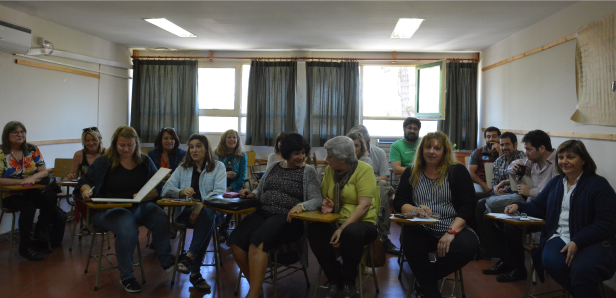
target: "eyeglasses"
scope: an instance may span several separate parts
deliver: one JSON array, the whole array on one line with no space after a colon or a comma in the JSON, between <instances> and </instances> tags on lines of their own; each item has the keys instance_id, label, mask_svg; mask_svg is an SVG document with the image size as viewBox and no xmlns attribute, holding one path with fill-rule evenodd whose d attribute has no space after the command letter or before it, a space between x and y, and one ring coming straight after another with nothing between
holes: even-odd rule
<instances>
[{"instance_id":1,"label":"eyeglasses","mask_svg":"<svg viewBox=\"0 0 616 298\"><path fill-rule=\"evenodd\" d=\"M85 128L84 127L83 132L95 131L98 131L98 128L96 127L91 127L87 128Z\"/></svg>"},{"instance_id":2,"label":"eyeglasses","mask_svg":"<svg viewBox=\"0 0 616 298\"><path fill-rule=\"evenodd\" d=\"M24 135L24 137L27 133L26 131L14 131L10 132L11 135L15 136Z\"/></svg>"},{"instance_id":3,"label":"eyeglasses","mask_svg":"<svg viewBox=\"0 0 616 298\"><path fill-rule=\"evenodd\" d=\"M169 130L170 129L174 131L175 131L175 128L169 127L165 127L160 130L162 131Z\"/></svg>"}]
</instances>

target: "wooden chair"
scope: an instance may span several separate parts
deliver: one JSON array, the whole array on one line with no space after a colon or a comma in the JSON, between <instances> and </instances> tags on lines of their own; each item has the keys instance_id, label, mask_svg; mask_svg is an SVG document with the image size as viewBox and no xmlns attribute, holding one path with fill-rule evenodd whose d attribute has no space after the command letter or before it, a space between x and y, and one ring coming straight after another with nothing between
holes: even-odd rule
<instances>
[{"instance_id":1,"label":"wooden chair","mask_svg":"<svg viewBox=\"0 0 616 298\"><path fill-rule=\"evenodd\" d=\"M247 157L247 174L245 180L244 179L244 184L248 183L248 189L252 190L251 179L256 181L257 180L254 176L253 174L256 158L256 152L252 151L248 151L247 153L246 151Z\"/></svg>"},{"instance_id":2,"label":"wooden chair","mask_svg":"<svg viewBox=\"0 0 616 298\"><path fill-rule=\"evenodd\" d=\"M16 238L14 234L15 228L16 217L16 213L20 211L12 209L4 208L2 205L2 195L0 192L0 224L2 221L2 219L5 213L13 215L12 216L12 223L11 228L10 235L11 236L7 237L3 235L0 235L8 240L9 240L9 249L8 260L10 263L12 256L12 250L15 239Z\"/></svg>"},{"instance_id":3,"label":"wooden chair","mask_svg":"<svg viewBox=\"0 0 616 298\"><path fill-rule=\"evenodd\" d=\"M108 235L109 231L101 228L95 227L90 220L90 214L92 209L99 210L106 210L116 208L124 208L133 206L129 203L107 204L95 204L91 202L86 202L87 209L86 222L86 226L92 235L92 240L86 267L84 273L87 273L91 259L94 259L97 263L97 272L94 291L98 291L100 272L104 271L117 269L117 266L113 266L108 257L116 253L103 253L104 236ZM142 284L145 284L146 280L141 257L140 245L137 243L138 263L133 265L140 265L142 280ZM97 235L101 235L101 241L100 252L96 255L92 255L95 240ZM101 263L103 258L107 261L110 267L104 267Z\"/></svg>"},{"instance_id":4,"label":"wooden chair","mask_svg":"<svg viewBox=\"0 0 616 298\"><path fill-rule=\"evenodd\" d=\"M72 159L66 158L56 158L54 162L54 177L59 178L61 182L62 180L66 180L68 176L71 172L72 166ZM70 199L72 195L70 191L70 186L66 186L66 194L62 194L58 195L59 200L58 201L58 207L62 199L66 199L67 203L71 206L71 211L73 211L74 202L71 202Z\"/></svg>"},{"instance_id":5,"label":"wooden chair","mask_svg":"<svg viewBox=\"0 0 616 298\"><path fill-rule=\"evenodd\" d=\"M454 278L447 277L443 278L441 284L440 291L442 294L446 281L452 281L454 282L451 295L446 297L465 298L465 294L463 281L462 268L460 269L454 272ZM400 254L398 258L399 270L398 279L401 280L401 276L403 271L403 266L404 262L407 262L403 253L403 250L401 246L400 250ZM417 291L414 287L415 283L415 277L414 273L410 276L409 290L406 297L411 298L412 294L417 295ZM432 253L433 258L432 262L436 262L436 253Z\"/></svg>"},{"instance_id":6,"label":"wooden chair","mask_svg":"<svg viewBox=\"0 0 616 298\"><path fill-rule=\"evenodd\" d=\"M493 176L494 163L484 163L485 172L486 178L486 182L489 188L492 189L493 187L492 182L494 175Z\"/></svg>"}]
</instances>

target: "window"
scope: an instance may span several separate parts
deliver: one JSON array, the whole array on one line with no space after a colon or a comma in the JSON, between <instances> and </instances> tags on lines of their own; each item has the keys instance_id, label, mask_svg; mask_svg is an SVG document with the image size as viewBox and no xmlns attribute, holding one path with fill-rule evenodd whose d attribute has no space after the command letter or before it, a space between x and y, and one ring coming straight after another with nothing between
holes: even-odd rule
<instances>
[{"instance_id":1,"label":"window","mask_svg":"<svg viewBox=\"0 0 616 298\"><path fill-rule=\"evenodd\" d=\"M250 65L232 64L219 67L213 67L199 68L198 73L199 133L221 133L229 129L238 130L241 134L246 132L246 110L249 70L250 72Z\"/></svg>"},{"instance_id":2,"label":"window","mask_svg":"<svg viewBox=\"0 0 616 298\"><path fill-rule=\"evenodd\" d=\"M439 61L434 63L418 66L388 66L368 65L362 66L362 124L366 126L372 136L389 137L403 137L402 121L408 117L418 117L422 123L422 128L420 132L420 137L430 132L436 131L437 125L436 119L441 119L442 104L441 95L441 74L444 62Z\"/></svg>"}]
</instances>

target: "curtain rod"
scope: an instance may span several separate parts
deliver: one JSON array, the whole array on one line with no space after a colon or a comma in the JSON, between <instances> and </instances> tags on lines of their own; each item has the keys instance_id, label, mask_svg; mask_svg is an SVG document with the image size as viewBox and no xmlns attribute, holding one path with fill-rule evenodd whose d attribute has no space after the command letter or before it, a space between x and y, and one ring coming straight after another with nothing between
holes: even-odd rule
<instances>
[{"instance_id":1,"label":"curtain rod","mask_svg":"<svg viewBox=\"0 0 616 298\"><path fill-rule=\"evenodd\" d=\"M134 55L130 58L137 59L168 60L207 60L211 61L215 59L220 60L247 60L270 61L329 61L391 61L395 63L395 61L436 61L445 59L450 62L461 62L465 61L472 62L478 62L478 59L468 58L350 58L316 57L215 57L193 56L144 56Z\"/></svg>"}]
</instances>

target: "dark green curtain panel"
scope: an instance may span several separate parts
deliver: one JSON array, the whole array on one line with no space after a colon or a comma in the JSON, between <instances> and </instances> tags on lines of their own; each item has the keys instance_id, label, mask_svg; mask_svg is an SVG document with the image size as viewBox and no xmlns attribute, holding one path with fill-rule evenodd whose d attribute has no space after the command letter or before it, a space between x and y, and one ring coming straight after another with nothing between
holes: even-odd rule
<instances>
[{"instance_id":1,"label":"dark green curtain panel","mask_svg":"<svg viewBox=\"0 0 616 298\"><path fill-rule=\"evenodd\" d=\"M344 135L354 126L359 124L359 62L306 62L307 95L307 114L304 127L304 137L309 136L310 146L322 147L326 141L334 137Z\"/></svg>"},{"instance_id":2,"label":"dark green curtain panel","mask_svg":"<svg viewBox=\"0 0 616 298\"><path fill-rule=\"evenodd\" d=\"M477 112L477 63L447 62L446 84L447 88L446 99L446 111L445 120L438 121L438 130L446 134L449 138L452 144L456 144L457 149L466 150L471 150L476 148L478 123Z\"/></svg>"},{"instance_id":3,"label":"dark green curtain panel","mask_svg":"<svg viewBox=\"0 0 616 298\"><path fill-rule=\"evenodd\" d=\"M168 127L174 127L182 142L187 140L190 135L198 132L198 105L197 96L198 74L198 61L188 61L144 60L134 59L131 116L131 125L137 132L143 142L153 143L161 128Z\"/></svg>"},{"instance_id":4,"label":"dark green curtain panel","mask_svg":"<svg viewBox=\"0 0 616 298\"><path fill-rule=\"evenodd\" d=\"M297 132L295 120L295 100L297 69L297 62L274 62L252 61L250 71L248 93L246 136L246 144L257 146L274 146L276 136L281 132Z\"/></svg>"}]
</instances>

